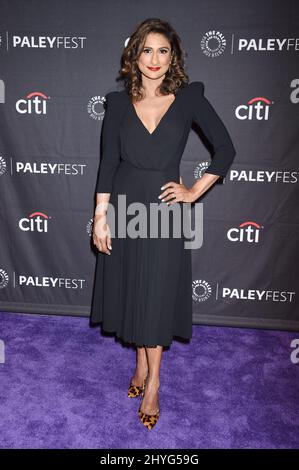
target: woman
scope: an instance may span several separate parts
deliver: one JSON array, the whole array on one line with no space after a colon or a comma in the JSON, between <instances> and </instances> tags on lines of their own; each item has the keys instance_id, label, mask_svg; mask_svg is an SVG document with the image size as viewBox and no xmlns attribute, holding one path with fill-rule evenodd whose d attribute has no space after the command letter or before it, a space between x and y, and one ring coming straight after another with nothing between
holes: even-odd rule
<instances>
[{"instance_id":1,"label":"woman","mask_svg":"<svg viewBox=\"0 0 299 470\"><path fill-rule=\"evenodd\" d=\"M182 209L183 203L193 203L219 178L225 176L235 156L235 149L226 128L203 93L203 82L188 83L188 77L184 70L183 50L180 39L170 24L155 17L143 22L132 35L123 53L120 77L125 83L124 90L111 92L106 95L106 108L102 131L102 152L97 184L97 205L94 218L93 241L98 249L95 283L91 311L91 325L102 323L103 329L115 333L121 339L136 346L137 360L135 374L130 381L128 397L144 396L138 413L142 423L150 430L156 423L160 413L158 392L160 387L160 369L163 347L169 347L174 335L189 340L192 336L192 293L191 252L184 247L184 237L131 237L115 236L114 240L107 220L108 210L113 206L116 213L121 207L120 196L125 197L127 206L138 202L148 210L154 202L170 209L172 205ZM179 175L179 166L193 120L198 124L214 148L213 161L203 176L189 189L184 185ZM115 234L120 227L116 216L114 220L116 225ZM147 214L144 221L150 220Z\"/></svg>"}]
</instances>

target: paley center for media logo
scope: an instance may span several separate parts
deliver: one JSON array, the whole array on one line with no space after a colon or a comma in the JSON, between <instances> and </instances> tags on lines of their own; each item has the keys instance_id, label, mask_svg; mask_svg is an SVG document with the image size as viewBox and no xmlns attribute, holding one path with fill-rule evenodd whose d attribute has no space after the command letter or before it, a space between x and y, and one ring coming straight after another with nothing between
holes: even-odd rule
<instances>
[{"instance_id":1,"label":"paley center for media logo","mask_svg":"<svg viewBox=\"0 0 299 470\"><path fill-rule=\"evenodd\" d=\"M5 160L0 154L0 176L5 174L7 171L7 165Z\"/></svg>"},{"instance_id":2,"label":"paley center for media logo","mask_svg":"<svg viewBox=\"0 0 299 470\"><path fill-rule=\"evenodd\" d=\"M192 281L192 297L194 302L197 303L205 302L210 299L211 300L227 299L243 301L258 302L281 302L283 303L288 302L290 303L294 301L295 291L265 289L241 288L222 286L217 282L214 287L207 281L203 279L197 279Z\"/></svg>"},{"instance_id":3,"label":"paley center for media logo","mask_svg":"<svg viewBox=\"0 0 299 470\"><path fill-rule=\"evenodd\" d=\"M201 161L203 162L199 162L196 166L193 173L194 177L195 180L200 179L203 175L206 170L207 170L210 165L210 162L208 161Z\"/></svg>"},{"instance_id":4,"label":"paley center for media logo","mask_svg":"<svg viewBox=\"0 0 299 470\"><path fill-rule=\"evenodd\" d=\"M293 51L299 51L299 38L294 37L292 38L262 38L242 37L238 37L234 34L231 34L230 39L230 54L239 53L270 53L277 52L277 53ZM201 37L200 45L202 52L207 58L217 58L224 52L227 46L227 41L225 35L220 30L210 30Z\"/></svg>"},{"instance_id":5,"label":"paley center for media logo","mask_svg":"<svg viewBox=\"0 0 299 470\"><path fill-rule=\"evenodd\" d=\"M245 183L243 182L262 184L279 184L277 183L286 184L294 184L298 183L299 179L299 170L272 170L262 169L260 170L256 169L252 170L247 168L245 169L230 168L228 173L224 179L223 177L223 184L227 181ZM193 174L195 180L201 178L204 173L208 168L211 163L207 161L203 161L198 163L194 169Z\"/></svg>"},{"instance_id":6,"label":"paley center for media logo","mask_svg":"<svg viewBox=\"0 0 299 470\"><path fill-rule=\"evenodd\" d=\"M79 163L53 162L38 162L18 161L11 157L10 159L11 163L10 167L11 171L11 174L17 173L20 174L25 174L50 175L83 176L85 173L86 164ZM8 170L8 166L5 159L0 155L0 176L5 174Z\"/></svg>"},{"instance_id":7,"label":"paley center for media logo","mask_svg":"<svg viewBox=\"0 0 299 470\"><path fill-rule=\"evenodd\" d=\"M106 100L105 96L93 96L89 101L87 105L87 111L89 115L93 120L98 121L102 121L104 118L105 113L104 106Z\"/></svg>"},{"instance_id":8,"label":"paley center for media logo","mask_svg":"<svg viewBox=\"0 0 299 470\"><path fill-rule=\"evenodd\" d=\"M54 275L52 276L48 276L38 275L40 276L25 274L20 274L13 272L12 280L12 284L13 288L20 287L51 288L56 289L56 288L61 289L61 288L68 289L83 289L87 279L76 278L58 277ZM10 280L7 271L0 267L0 289L3 289L9 285Z\"/></svg>"}]
</instances>

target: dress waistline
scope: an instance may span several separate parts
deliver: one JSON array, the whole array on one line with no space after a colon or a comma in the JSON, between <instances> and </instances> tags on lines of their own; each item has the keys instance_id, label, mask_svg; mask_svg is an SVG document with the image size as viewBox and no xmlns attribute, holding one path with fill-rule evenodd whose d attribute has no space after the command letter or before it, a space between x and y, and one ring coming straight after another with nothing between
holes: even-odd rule
<instances>
[{"instance_id":1,"label":"dress waistline","mask_svg":"<svg viewBox=\"0 0 299 470\"><path fill-rule=\"evenodd\" d=\"M120 164L122 165L126 165L132 167L137 170L144 171L150 171L164 173L162 174L167 173L170 171L179 171L179 165L171 165L166 167L162 169L153 168L149 168L139 167L127 160L123 159L121 159Z\"/></svg>"}]
</instances>

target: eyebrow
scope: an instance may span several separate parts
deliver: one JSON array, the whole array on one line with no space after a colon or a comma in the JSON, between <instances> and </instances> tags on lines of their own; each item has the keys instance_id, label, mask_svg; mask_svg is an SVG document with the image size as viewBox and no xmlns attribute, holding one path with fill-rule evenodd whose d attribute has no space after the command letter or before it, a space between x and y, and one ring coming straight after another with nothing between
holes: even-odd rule
<instances>
[{"instance_id":1,"label":"eyebrow","mask_svg":"<svg viewBox=\"0 0 299 470\"><path fill-rule=\"evenodd\" d=\"M165 48L169 49L169 46L160 46L157 48ZM149 48L153 49L154 48L150 46L146 46L145 44L144 48Z\"/></svg>"}]
</instances>

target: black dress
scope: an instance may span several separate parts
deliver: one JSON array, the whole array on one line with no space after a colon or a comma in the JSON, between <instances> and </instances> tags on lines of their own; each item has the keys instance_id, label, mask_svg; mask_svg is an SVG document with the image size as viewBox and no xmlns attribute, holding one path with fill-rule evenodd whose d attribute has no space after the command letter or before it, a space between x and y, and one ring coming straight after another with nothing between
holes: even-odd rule
<instances>
[{"instance_id":1,"label":"black dress","mask_svg":"<svg viewBox=\"0 0 299 470\"><path fill-rule=\"evenodd\" d=\"M150 203L161 204L170 209L183 202L178 202L169 206L158 199L163 184L172 181L180 183L179 167L193 120L198 124L207 138L213 146L214 154L207 172L224 177L228 171L235 156L235 150L230 137L223 123L210 103L204 96L204 86L202 82L192 82L180 88L171 104L154 131L150 133L139 118L127 90L110 92L106 96L106 108L102 131L102 141L101 162L99 170L96 189L97 193L111 193L110 202L115 209L116 215L120 211L119 195L126 199L127 207L132 203L141 202L149 210ZM189 340L192 336L192 295L191 250L184 247L184 236L165 238L160 236L153 238L139 236L135 238L118 236L118 216L115 216L115 236L112 240L111 256L101 252L97 252L97 259L90 320L91 326L101 323L104 331L113 332L124 341L140 346L170 346L174 335ZM136 217L136 213L126 217L126 223Z\"/></svg>"}]
</instances>

